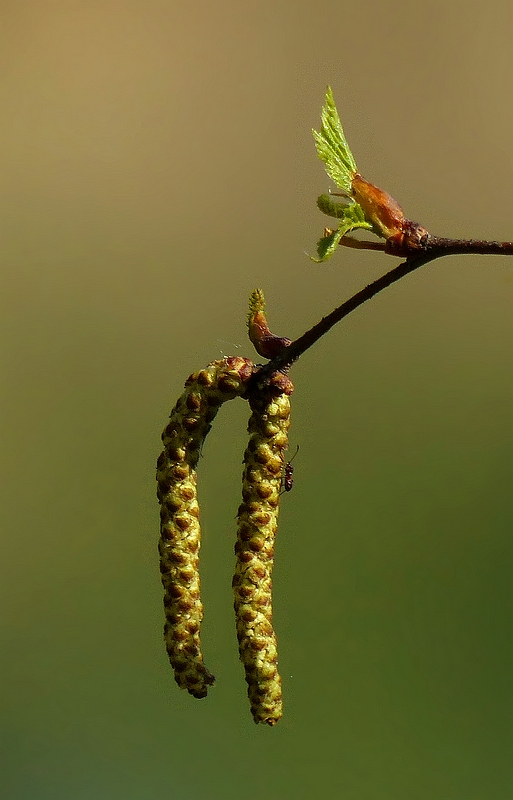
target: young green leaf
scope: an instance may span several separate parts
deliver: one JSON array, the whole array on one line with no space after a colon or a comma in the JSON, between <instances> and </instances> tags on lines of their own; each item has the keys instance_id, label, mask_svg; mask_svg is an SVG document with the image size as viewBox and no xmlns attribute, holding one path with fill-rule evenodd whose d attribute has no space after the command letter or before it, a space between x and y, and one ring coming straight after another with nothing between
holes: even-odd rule
<instances>
[{"instance_id":1,"label":"young green leaf","mask_svg":"<svg viewBox=\"0 0 513 800\"><path fill-rule=\"evenodd\" d=\"M315 263L320 263L326 261L336 250L343 235L347 232L347 228L342 223L337 230L333 230L323 236L318 240L317 247L318 258L310 257Z\"/></svg>"},{"instance_id":2,"label":"young green leaf","mask_svg":"<svg viewBox=\"0 0 513 800\"><path fill-rule=\"evenodd\" d=\"M351 231L360 228L374 232L374 226L366 220L363 210L360 205L356 203L346 206L340 203L336 203L331 200L328 195L321 195L317 202L319 209L328 215L341 220L337 229L328 233L319 240L317 246L318 259L312 258L314 262L319 263L327 260L335 251L342 237Z\"/></svg>"},{"instance_id":3,"label":"young green leaf","mask_svg":"<svg viewBox=\"0 0 513 800\"><path fill-rule=\"evenodd\" d=\"M313 131L317 151L320 158L325 164L327 173L338 186L350 195L352 179L357 172L357 166L347 143L336 107L331 88L327 87L325 102L321 115L321 131Z\"/></svg>"},{"instance_id":4,"label":"young green leaf","mask_svg":"<svg viewBox=\"0 0 513 800\"><path fill-rule=\"evenodd\" d=\"M348 207L348 203L341 203L333 201L330 195L322 194L317 198L317 206L322 213L337 219L343 219L346 215Z\"/></svg>"}]
</instances>

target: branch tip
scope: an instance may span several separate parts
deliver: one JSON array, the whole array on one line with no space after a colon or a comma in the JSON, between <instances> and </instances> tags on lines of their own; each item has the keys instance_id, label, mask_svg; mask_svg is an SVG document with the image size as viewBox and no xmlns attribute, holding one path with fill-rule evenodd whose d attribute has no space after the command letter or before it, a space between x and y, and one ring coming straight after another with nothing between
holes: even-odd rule
<instances>
[{"instance_id":1,"label":"branch tip","mask_svg":"<svg viewBox=\"0 0 513 800\"><path fill-rule=\"evenodd\" d=\"M254 289L250 295L249 304L248 321L247 319L249 337L258 354L268 359L272 359L290 345L291 340L286 337L278 337L271 332L268 326L265 314L265 300L263 292L259 289Z\"/></svg>"}]
</instances>

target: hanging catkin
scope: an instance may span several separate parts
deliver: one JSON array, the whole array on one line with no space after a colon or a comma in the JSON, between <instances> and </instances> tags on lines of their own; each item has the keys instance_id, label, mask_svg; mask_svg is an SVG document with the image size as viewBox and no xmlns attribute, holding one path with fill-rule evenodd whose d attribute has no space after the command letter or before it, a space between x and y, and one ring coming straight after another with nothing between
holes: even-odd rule
<instances>
[{"instance_id":1,"label":"hanging catkin","mask_svg":"<svg viewBox=\"0 0 513 800\"><path fill-rule=\"evenodd\" d=\"M233 581L236 622L240 658L244 666L252 714L255 721L273 725L282 717L282 698L281 681L277 666L277 644L272 622L272 571L280 494L290 420L290 405L289 396L293 390L292 382L285 375L277 375L265 390L249 398L252 413L248 427L250 437L244 458L243 487L243 500L238 513L238 535L235 548L236 566Z\"/></svg>"},{"instance_id":2,"label":"hanging catkin","mask_svg":"<svg viewBox=\"0 0 513 800\"><path fill-rule=\"evenodd\" d=\"M230 357L212 363L198 373L193 373L185 383L185 390L172 410L169 422L162 435L164 449L157 462L158 499L161 505L160 569L165 592L164 601L166 620L164 631L167 650L179 686L198 698L205 697L215 678L205 667L200 645L200 626L203 615L198 567L200 543L200 531L196 468L202 445L220 406L225 402L243 394L253 371L253 363L246 358Z\"/></svg>"}]
</instances>

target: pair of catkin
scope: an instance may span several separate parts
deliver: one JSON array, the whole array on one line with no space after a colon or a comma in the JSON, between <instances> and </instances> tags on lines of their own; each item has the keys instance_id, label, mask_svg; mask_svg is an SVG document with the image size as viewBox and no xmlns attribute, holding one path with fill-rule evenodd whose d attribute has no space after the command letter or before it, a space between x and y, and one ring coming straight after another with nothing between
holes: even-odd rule
<instances>
[{"instance_id":1,"label":"pair of catkin","mask_svg":"<svg viewBox=\"0 0 513 800\"><path fill-rule=\"evenodd\" d=\"M245 396L255 365L249 360L237 356L213 362L187 379L184 392L174 407L162 436L164 447L157 464L158 498L161 505L160 569L165 593L164 602L166 620L164 632L167 651L178 685L197 698L205 697L215 678L204 665L200 642L200 627L204 611L200 597L199 563L200 531L196 467L204 440L221 405L237 396ZM248 428L251 437L244 456L243 501L239 509L235 575L233 581L237 630L240 656L245 668L252 714L255 721L274 725L282 715L281 682L277 669L277 646L272 621L271 577L280 493L290 414L289 396L293 387L289 379L280 374L259 394L247 393L252 412Z\"/></svg>"}]
</instances>

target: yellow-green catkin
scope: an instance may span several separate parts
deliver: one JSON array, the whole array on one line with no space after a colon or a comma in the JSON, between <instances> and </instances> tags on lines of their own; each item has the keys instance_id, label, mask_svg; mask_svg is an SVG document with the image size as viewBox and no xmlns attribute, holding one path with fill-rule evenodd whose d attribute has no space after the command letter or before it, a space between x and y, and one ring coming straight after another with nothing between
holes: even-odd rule
<instances>
[{"instance_id":1,"label":"yellow-green catkin","mask_svg":"<svg viewBox=\"0 0 513 800\"><path fill-rule=\"evenodd\" d=\"M255 721L274 725L282 717L282 687L277 665L277 642L272 623L272 573L280 494L290 420L290 395L294 389L291 381L285 375L280 375L262 392L249 398L252 411L248 427L250 437L244 458L243 487L243 500L238 513L238 535L235 548L236 566L233 581L236 623L240 657L245 669L252 715Z\"/></svg>"},{"instance_id":2,"label":"yellow-green catkin","mask_svg":"<svg viewBox=\"0 0 513 800\"><path fill-rule=\"evenodd\" d=\"M221 405L225 402L243 394L254 369L252 362L245 358L230 357L210 363L205 369L191 375L185 383L185 390L172 410L169 422L162 435L164 449L157 462L158 497L161 507L160 567L165 594L164 603L166 620L164 632L167 651L178 685L197 698L205 697L215 678L205 667L200 645L200 625L203 617L198 566L200 543L200 530L196 467L203 442Z\"/></svg>"}]
</instances>

